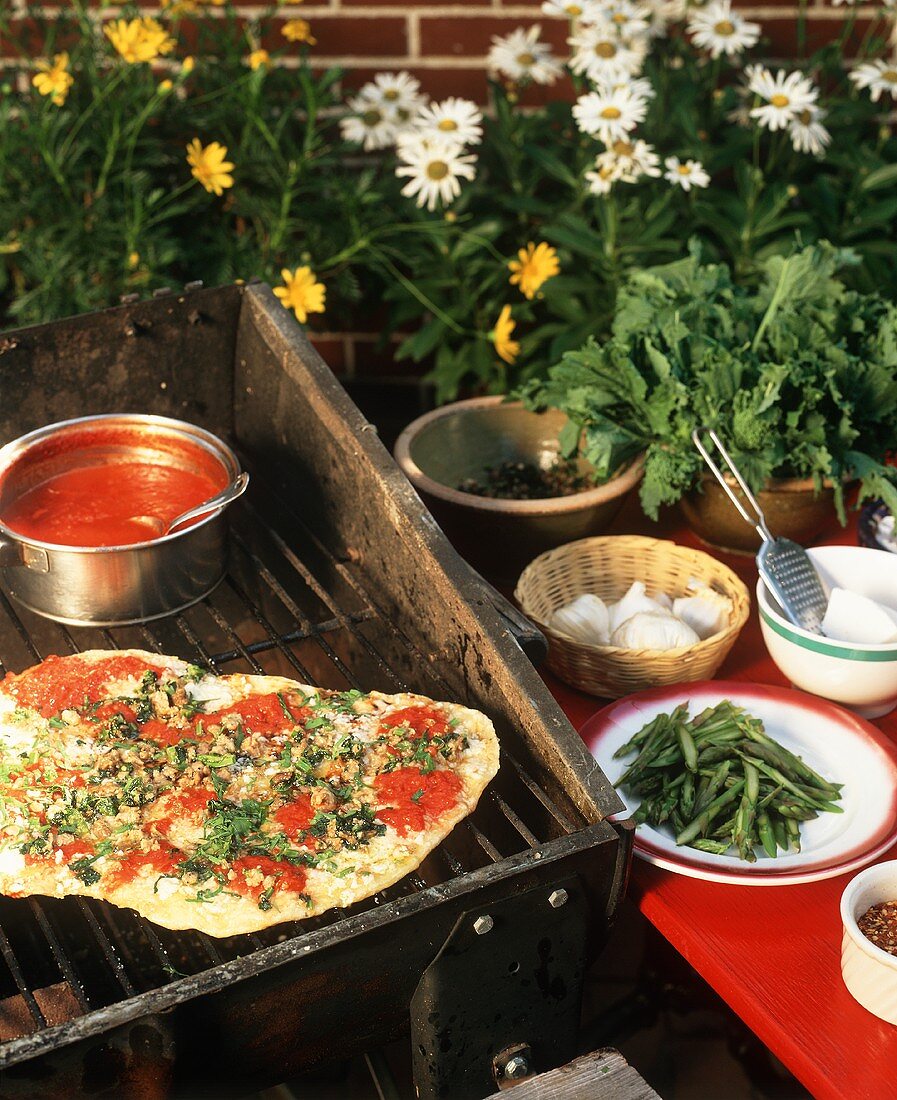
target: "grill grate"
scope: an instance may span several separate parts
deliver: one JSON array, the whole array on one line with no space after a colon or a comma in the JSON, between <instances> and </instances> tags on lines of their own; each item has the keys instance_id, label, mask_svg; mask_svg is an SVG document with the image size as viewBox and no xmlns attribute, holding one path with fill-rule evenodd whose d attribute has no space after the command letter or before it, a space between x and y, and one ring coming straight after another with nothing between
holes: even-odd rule
<instances>
[{"instance_id":1,"label":"grill grate","mask_svg":"<svg viewBox=\"0 0 897 1100\"><path fill-rule=\"evenodd\" d=\"M231 569L222 584L201 603L171 618L116 629L66 628L17 607L0 590L0 671L19 670L52 653L69 653L89 648L134 647L176 654L221 672L276 673L326 687L400 691L408 688L388 655L404 651L403 666L416 668L413 689L440 698L453 697L434 666L378 608L375 594L364 589L347 562L338 560L253 472L251 498L232 509ZM17 900L0 897L0 998L19 998L31 1023L18 1034L40 1032L53 1024L94 1013L187 976L196 975L290 940L300 952L302 937L340 921L347 913L338 909L303 922L286 923L257 934L217 940L196 932L171 932L143 920L135 913L92 900L37 897ZM458 826L414 874L352 909L355 913L409 896L582 828L560 809L504 748L500 773L473 816ZM0 1063L20 1058L14 1034L0 1048ZM53 1012L44 1006L49 990L56 990Z\"/></svg>"}]
</instances>

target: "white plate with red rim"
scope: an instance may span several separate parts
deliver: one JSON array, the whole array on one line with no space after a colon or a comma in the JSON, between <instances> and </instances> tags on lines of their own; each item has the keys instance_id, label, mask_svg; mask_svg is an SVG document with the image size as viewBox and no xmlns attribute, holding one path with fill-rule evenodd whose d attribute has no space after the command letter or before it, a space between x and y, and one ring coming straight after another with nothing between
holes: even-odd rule
<instances>
[{"instance_id":1,"label":"white plate with red rim","mask_svg":"<svg viewBox=\"0 0 897 1100\"><path fill-rule=\"evenodd\" d=\"M867 721L823 699L790 689L742 682L707 681L650 689L617 701L590 717L579 732L608 779L615 785L635 755L615 760L612 754L658 714L671 712L678 704L688 704L690 718L726 699L762 720L767 734L831 782L842 783L842 814L824 813L812 821L801 823L801 853L778 854L774 860L759 848L755 864L743 861L735 854L716 855L676 844L672 830L639 824L634 841L635 855L655 865L698 879L742 885L774 886L809 882L840 875L870 864L897 841L897 745ZM639 806L639 797L619 791L630 815Z\"/></svg>"}]
</instances>

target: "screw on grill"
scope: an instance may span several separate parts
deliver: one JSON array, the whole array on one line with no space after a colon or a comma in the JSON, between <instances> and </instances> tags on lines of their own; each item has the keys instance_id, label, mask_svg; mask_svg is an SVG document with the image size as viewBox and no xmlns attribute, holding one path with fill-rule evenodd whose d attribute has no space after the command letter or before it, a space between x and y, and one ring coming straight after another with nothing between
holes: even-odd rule
<instances>
[{"instance_id":1,"label":"screw on grill","mask_svg":"<svg viewBox=\"0 0 897 1100\"><path fill-rule=\"evenodd\" d=\"M554 908L559 908L565 904L570 896L565 888L560 888L553 891L549 896L548 900L550 905Z\"/></svg>"},{"instance_id":2,"label":"screw on grill","mask_svg":"<svg viewBox=\"0 0 897 1100\"><path fill-rule=\"evenodd\" d=\"M521 1055L517 1055L509 1060L506 1064L504 1070L504 1077L511 1079L519 1079L528 1075L530 1071L530 1066L528 1060Z\"/></svg>"},{"instance_id":3,"label":"screw on grill","mask_svg":"<svg viewBox=\"0 0 897 1100\"><path fill-rule=\"evenodd\" d=\"M477 917L473 924L473 928L477 935L483 935L491 931L494 925L493 918L487 914Z\"/></svg>"},{"instance_id":4,"label":"screw on grill","mask_svg":"<svg viewBox=\"0 0 897 1100\"><path fill-rule=\"evenodd\" d=\"M518 1043L503 1049L493 1060L493 1076L502 1093L510 1088L512 1082L518 1082L523 1079L529 1077L535 1072L533 1062L532 1051L530 1045L526 1043Z\"/></svg>"}]
</instances>

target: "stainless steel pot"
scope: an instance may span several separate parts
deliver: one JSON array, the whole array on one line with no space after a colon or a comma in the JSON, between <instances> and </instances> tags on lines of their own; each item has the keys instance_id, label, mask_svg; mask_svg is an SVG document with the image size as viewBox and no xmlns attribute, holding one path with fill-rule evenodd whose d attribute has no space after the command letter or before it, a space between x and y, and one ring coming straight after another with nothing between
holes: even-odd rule
<instances>
[{"instance_id":1,"label":"stainless steel pot","mask_svg":"<svg viewBox=\"0 0 897 1100\"><path fill-rule=\"evenodd\" d=\"M138 543L109 547L80 547L48 543L17 534L0 520L0 578L10 595L26 607L48 618L71 625L110 626L144 621L177 612L206 596L222 579L226 566L226 527L222 506L194 524L168 535ZM217 436L191 424L166 417L136 414L112 414L85 417L52 424L28 433L0 448L0 510L37 484L76 465L97 464L126 454L138 461L162 463L189 470L204 470L223 485L240 475L239 459Z\"/></svg>"}]
</instances>

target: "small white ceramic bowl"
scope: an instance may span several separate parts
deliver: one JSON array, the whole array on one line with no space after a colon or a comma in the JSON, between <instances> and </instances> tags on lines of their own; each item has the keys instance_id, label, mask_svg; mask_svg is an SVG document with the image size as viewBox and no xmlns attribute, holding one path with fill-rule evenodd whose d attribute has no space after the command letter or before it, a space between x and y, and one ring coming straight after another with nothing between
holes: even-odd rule
<instances>
[{"instance_id":1,"label":"small white ceramic bowl","mask_svg":"<svg viewBox=\"0 0 897 1100\"><path fill-rule=\"evenodd\" d=\"M897 642L874 645L840 642L796 627L787 618L761 578L757 586L757 603L764 642L774 662L796 687L847 706L865 718L874 718L889 713L897 704ZM827 590L837 586L897 608L897 555L881 550L847 546L824 546L807 550Z\"/></svg>"},{"instance_id":2,"label":"small white ceramic bowl","mask_svg":"<svg viewBox=\"0 0 897 1100\"><path fill-rule=\"evenodd\" d=\"M842 977L850 993L867 1010L889 1023L897 1025L897 958L872 944L860 931L857 922L870 906L883 902L897 900L897 861L890 861L866 868L849 882L842 895L840 907L843 928L841 958Z\"/></svg>"}]
</instances>

